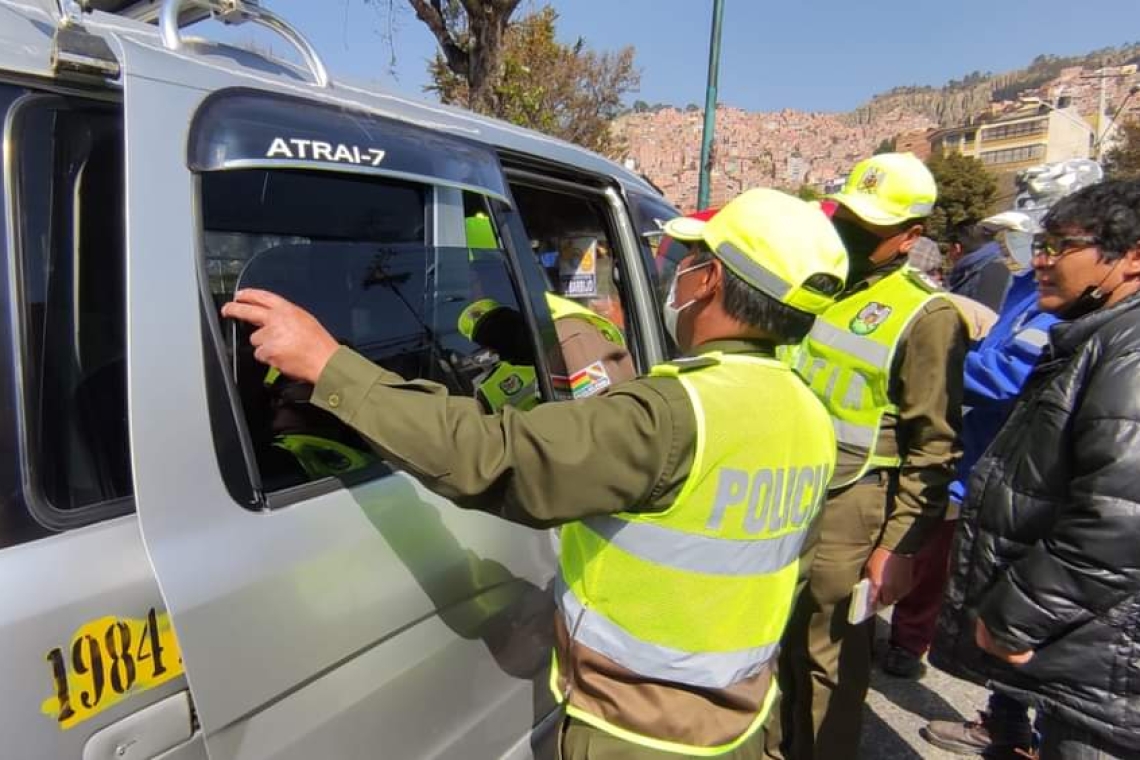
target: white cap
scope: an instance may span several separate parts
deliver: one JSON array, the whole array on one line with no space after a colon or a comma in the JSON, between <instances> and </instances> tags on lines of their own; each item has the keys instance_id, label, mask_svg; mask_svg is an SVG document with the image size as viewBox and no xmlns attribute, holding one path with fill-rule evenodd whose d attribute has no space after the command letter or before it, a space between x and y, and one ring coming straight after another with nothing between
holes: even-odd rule
<instances>
[{"instance_id":1,"label":"white cap","mask_svg":"<svg viewBox=\"0 0 1140 760\"><path fill-rule=\"evenodd\" d=\"M991 232L997 232L1003 230L1022 232L1031 234L1037 231L1037 225L1029 215L1014 211L1007 211L982 219L979 223L981 227Z\"/></svg>"}]
</instances>

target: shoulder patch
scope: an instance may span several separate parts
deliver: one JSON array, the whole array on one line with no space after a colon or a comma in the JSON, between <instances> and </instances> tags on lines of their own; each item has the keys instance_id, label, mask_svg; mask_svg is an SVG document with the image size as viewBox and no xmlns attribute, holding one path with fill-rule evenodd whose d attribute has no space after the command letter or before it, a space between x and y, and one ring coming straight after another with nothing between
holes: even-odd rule
<instances>
[{"instance_id":1,"label":"shoulder patch","mask_svg":"<svg viewBox=\"0 0 1140 760\"><path fill-rule=\"evenodd\" d=\"M941 286L928 277L925 273L910 266L906 265L903 270L909 280L927 292L936 292L942 290Z\"/></svg>"},{"instance_id":2,"label":"shoulder patch","mask_svg":"<svg viewBox=\"0 0 1140 760\"><path fill-rule=\"evenodd\" d=\"M682 373L702 368L719 365L721 363L719 354L711 353L693 357L680 357L653 367L650 374L657 376L676 376Z\"/></svg>"},{"instance_id":3,"label":"shoulder patch","mask_svg":"<svg viewBox=\"0 0 1140 760\"><path fill-rule=\"evenodd\" d=\"M676 364L683 371L688 371L711 366L715 366L721 363L720 354L716 352L693 357L680 357L669 363Z\"/></svg>"}]
</instances>

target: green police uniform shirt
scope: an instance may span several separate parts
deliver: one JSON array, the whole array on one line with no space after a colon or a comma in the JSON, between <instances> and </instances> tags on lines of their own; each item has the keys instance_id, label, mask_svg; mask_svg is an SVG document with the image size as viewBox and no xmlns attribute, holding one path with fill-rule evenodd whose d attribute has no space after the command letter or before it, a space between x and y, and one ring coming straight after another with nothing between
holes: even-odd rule
<instances>
[{"instance_id":1,"label":"green police uniform shirt","mask_svg":"<svg viewBox=\"0 0 1140 760\"><path fill-rule=\"evenodd\" d=\"M496 415L486 415L474 399L452 396L440 384L419 380L405 380L342 346L330 360L313 391L311 402L335 415L365 436L385 457L461 507L479 509L522 524L541 527L619 511L661 511L674 502L691 468L695 447L696 423L690 402L679 380L671 377L641 377L616 386L604 395L577 401L545 404L523 414L509 408ZM717 341L700 346L700 352L748 353L772 357L772 346L746 341Z\"/></svg>"}]
</instances>

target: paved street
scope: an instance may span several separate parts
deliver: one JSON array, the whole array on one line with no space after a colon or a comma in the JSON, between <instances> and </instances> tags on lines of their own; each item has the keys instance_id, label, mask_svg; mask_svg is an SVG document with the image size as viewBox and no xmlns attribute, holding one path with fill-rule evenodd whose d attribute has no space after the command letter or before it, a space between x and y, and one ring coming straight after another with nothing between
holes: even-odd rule
<instances>
[{"instance_id":1,"label":"paved street","mask_svg":"<svg viewBox=\"0 0 1140 760\"><path fill-rule=\"evenodd\" d=\"M921 738L917 730L930 719L957 719L973 717L978 709L984 706L986 690L952 678L929 666L922 678L916 681L896 678L885 674L876 667L873 673L871 690L867 702L860 760L947 760L961 756L939 750ZM879 644L884 648L889 623L881 619L878 623Z\"/></svg>"}]
</instances>

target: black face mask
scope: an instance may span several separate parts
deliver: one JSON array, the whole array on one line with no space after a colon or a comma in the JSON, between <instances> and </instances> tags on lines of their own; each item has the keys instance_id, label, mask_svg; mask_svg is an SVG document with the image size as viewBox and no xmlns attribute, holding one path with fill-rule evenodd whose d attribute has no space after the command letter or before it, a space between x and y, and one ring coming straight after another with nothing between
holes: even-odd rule
<instances>
[{"instance_id":1,"label":"black face mask","mask_svg":"<svg viewBox=\"0 0 1140 760\"><path fill-rule=\"evenodd\" d=\"M832 218L832 223L837 233L843 242L849 256L853 258L869 258L882 241L878 235L849 220Z\"/></svg>"},{"instance_id":2,"label":"black face mask","mask_svg":"<svg viewBox=\"0 0 1140 760\"><path fill-rule=\"evenodd\" d=\"M850 271L848 281L852 283L871 270L870 257L883 241L879 236L856 223L848 220L833 217L831 221L848 254Z\"/></svg>"},{"instance_id":3,"label":"black face mask","mask_svg":"<svg viewBox=\"0 0 1140 760\"><path fill-rule=\"evenodd\" d=\"M1099 309L1105 304L1112 293L1101 291L1099 287L1090 285L1085 290L1070 306L1057 313L1059 319L1067 321L1075 320Z\"/></svg>"}]
</instances>

